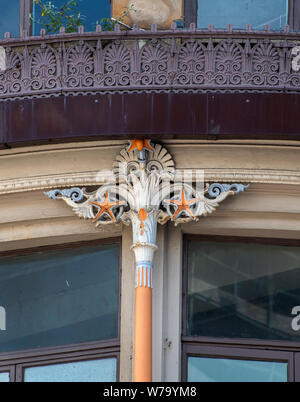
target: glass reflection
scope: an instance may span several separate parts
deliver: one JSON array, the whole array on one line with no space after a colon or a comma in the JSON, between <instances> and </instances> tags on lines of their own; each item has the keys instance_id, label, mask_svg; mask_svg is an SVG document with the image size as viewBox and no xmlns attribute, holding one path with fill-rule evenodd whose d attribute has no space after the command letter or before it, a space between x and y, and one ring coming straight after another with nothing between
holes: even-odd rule
<instances>
[{"instance_id":1,"label":"glass reflection","mask_svg":"<svg viewBox=\"0 0 300 402\"><path fill-rule=\"evenodd\" d=\"M103 18L109 18L111 14L110 5L110 0L79 0L73 3L76 4L76 9L81 15L81 19L86 31L95 31L97 21L99 22ZM33 35L39 35L40 31L44 26L46 19L41 17L41 8L33 1ZM52 0L51 3L57 8L61 7L67 3L67 0Z\"/></svg>"},{"instance_id":2,"label":"glass reflection","mask_svg":"<svg viewBox=\"0 0 300 402\"><path fill-rule=\"evenodd\" d=\"M188 362L188 381L191 382L267 382L287 382L287 363L272 362L226 359L208 358L196 357L189 357Z\"/></svg>"},{"instance_id":3,"label":"glass reflection","mask_svg":"<svg viewBox=\"0 0 300 402\"><path fill-rule=\"evenodd\" d=\"M0 372L0 382L9 382L9 372Z\"/></svg>"},{"instance_id":4,"label":"glass reflection","mask_svg":"<svg viewBox=\"0 0 300 402\"><path fill-rule=\"evenodd\" d=\"M300 337L300 331L293 329L292 321L294 317L291 313L294 306L300 305L300 248L268 245L190 241L188 245L188 309L187 334L193 336L205 336L231 338L250 338L299 341Z\"/></svg>"},{"instance_id":5,"label":"glass reflection","mask_svg":"<svg viewBox=\"0 0 300 402\"><path fill-rule=\"evenodd\" d=\"M287 23L288 9L288 0L225 0L216 0L212 1L198 0L198 28L207 28L209 24L214 24L215 28L226 28L228 24L232 24L234 28L245 29L247 24L252 24L252 28L255 30L263 30L265 25L270 25L271 30L282 30Z\"/></svg>"},{"instance_id":6,"label":"glass reflection","mask_svg":"<svg viewBox=\"0 0 300 402\"><path fill-rule=\"evenodd\" d=\"M15 350L45 347L94 341L118 337L119 279L119 244L112 244L44 252L28 255L0 259L0 305L6 308L6 331L0 331L0 352Z\"/></svg>"},{"instance_id":7,"label":"glass reflection","mask_svg":"<svg viewBox=\"0 0 300 402\"><path fill-rule=\"evenodd\" d=\"M5 32L10 32L13 37L19 36L19 0L0 0L1 13L0 14L0 38L3 39Z\"/></svg>"},{"instance_id":8,"label":"glass reflection","mask_svg":"<svg viewBox=\"0 0 300 402\"><path fill-rule=\"evenodd\" d=\"M116 358L107 358L107 359L93 360L51 365L26 368L24 371L24 381L27 382L116 382Z\"/></svg>"}]
</instances>

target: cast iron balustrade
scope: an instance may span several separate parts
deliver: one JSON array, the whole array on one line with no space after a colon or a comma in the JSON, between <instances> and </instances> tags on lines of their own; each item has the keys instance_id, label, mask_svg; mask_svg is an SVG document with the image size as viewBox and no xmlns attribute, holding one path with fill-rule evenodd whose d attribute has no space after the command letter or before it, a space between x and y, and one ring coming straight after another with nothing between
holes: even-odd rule
<instances>
[{"instance_id":1,"label":"cast iron balustrade","mask_svg":"<svg viewBox=\"0 0 300 402\"><path fill-rule=\"evenodd\" d=\"M10 38L8 33L0 43L6 52L5 69L0 72L0 101L22 98L100 93L137 92L207 92L211 91L234 92L252 91L257 92L300 92L300 71L292 71L292 49L300 44L300 33L290 32L288 26L281 32L270 30L267 25L263 31L252 31L250 24L243 31L233 30L229 24L226 31L215 30L212 25L206 30L197 30L193 23L188 30L178 29L173 24L170 30L158 31L154 25L150 31L141 30L135 26L131 31L123 31L117 26L114 32L102 32L99 26L95 32L84 32L83 27L79 27L78 33L66 34L62 28L60 34L48 36L41 30L41 36L29 37L21 39Z\"/></svg>"}]
</instances>

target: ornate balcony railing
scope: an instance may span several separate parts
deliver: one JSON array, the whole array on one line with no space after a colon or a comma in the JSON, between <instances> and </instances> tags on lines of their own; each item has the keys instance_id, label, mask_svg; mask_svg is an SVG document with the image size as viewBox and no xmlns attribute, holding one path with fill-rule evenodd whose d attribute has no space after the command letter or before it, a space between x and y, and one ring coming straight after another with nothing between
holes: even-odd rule
<instances>
[{"instance_id":1,"label":"ornate balcony railing","mask_svg":"<svg viewBox=\"0 0 300 402\"><path fill-rule=\"evenodd\" d=\"M7 34L5 39L0 41L0 47L5 48L5 68L0 73L0 100L21 98L100 93L161 91L168 92L247 91L300 92L300 71L292 71L292 49L300 44L300 33L291 33L287 26L284 32L273 32L266 27L264 31L252 31L249 25L245 31L233 31L229 25L227 31L216 31L212 26L207 30L198 30L192 25L189 30L173 29L166 31L156 31L155 26L149 31L142 31L136 27L131 31L102 32L98 29L93 33L85 33L81 27L77 34L65 34L62 29L59 35L45 36L43 31L39 37L29 37L25 39L11 39Z\"/></svg>"}]
</instances>

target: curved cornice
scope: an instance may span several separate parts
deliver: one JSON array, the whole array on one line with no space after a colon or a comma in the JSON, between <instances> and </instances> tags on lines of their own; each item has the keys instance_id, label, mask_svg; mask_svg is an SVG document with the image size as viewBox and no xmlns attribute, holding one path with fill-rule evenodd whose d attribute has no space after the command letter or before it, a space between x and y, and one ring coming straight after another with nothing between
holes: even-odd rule
<instances>
[{"instance_id":1,"label":"curved cornice","mask_svg":"<svg viewBox=\"0 0 300 402\"><path fill-rule=\"evenodd\" d=\"M113 176L113 172L106 172L99 174L99 170L94 172L74 173L55 175L49 175L26 178L22 178L6 180L0 180L0 195L5 194L17 193L55 188L61 188L79 186L95 186L109 183ZM233 182L254 183L275 184L300 185L300 171L268 170L261 170L255 169L251 170L231 169L204 169L205 177L205 182ZM185 169L185 178L193 177L193 169L189 170ZM182 169L178 169L178 174L180 178Z\"/></svg>"}]
</instances>

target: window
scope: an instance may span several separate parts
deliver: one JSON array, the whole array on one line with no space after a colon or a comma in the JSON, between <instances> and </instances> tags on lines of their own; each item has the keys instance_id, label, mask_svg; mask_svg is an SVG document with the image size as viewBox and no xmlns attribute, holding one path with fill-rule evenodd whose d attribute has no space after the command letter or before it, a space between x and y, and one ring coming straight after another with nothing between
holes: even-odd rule
<instances>
[{"instance_id":1,"label":"window","mask_svg":"<svg viewBox=\"0 0 300 402\"><path fill-rule=\"evenodd\" d=\"M263 2L260 0L216 0L212 2L204 0L185 0L184 4L185 26L187 27L193 22L200 28L207 29L209 24L213 24L217 28L226 28L227 24L232 23L233 28L245 29L246 24L252 24L253 29L263 29L264 24L269 24L272 30L281 30L287 22L293 30L300 30L300 2L297 0L266 0ZM0 4L2 7L2 12L0 16L0 39L6 32L10 32L13 37L31 35L39 35L40 29L45 27L41 24L41 20L40 10L33 0L0 0ZM111 0L101 0L101 4L96 0L78 0L78 10L84 17L83 22L86 31L94 31L97 20L98 22L104 17L110 18L111 14ZM69 0L51 0L54 6L59 7ZM31 13L34 22L32 24L29 17Z\"/></svg>"},{"instance_id":2,"label":"window","mask_svg":"<svg viewBox=\"0 0 300 402\"><path fill-rule=\"evenodd\" d=\"M109 18L111 13L110 8L110 0L101 0L99 3L99 0L78 0L77 2L78 6L76 8L80 13L82 17L81 18L86 31L95 31L96 27L96 23L105 17ZM32 13L33 17L32 32L33 35L39 35L40 31L44 27L42 23L44 18L42 18L41 13L41 9L33 0L33 6ZM58 9L63 5L66 4L67 0L52 0L52 4Z\"/></svg>"},{"instance_id":3,"label":"window","mask_svg":"<svg viewBox=\"0 0 300 402\"><path fill-rule=\"evenodd\" d=\"M185 381L202 382L281 382L294 381L294 354L290 352L274 351L233 347L215 346L193 345L184 343L183 348L183 377Z\"/></svg>"},{"instance_id":4,"label":"window","mask_svg":"<svg viewBox=\"0 0 300 402\"><path fill-rule=\"evenodd\" d=\"M1 11L0 20L0 38L3 39L5 32L10 32L12 37L31 35L39 35L41 29L45 27L42 23L45 19L41 17L41 10L34 0L0 0ZM95 31L97 21L99 21L104 17L109 18L111 15L111 9L110 0L82 0L75 0L79 5L75 8L80 12L82 21L86 31ZM54 7L58 8L67 3L70 0L52 0L51 2ZM50 2L45 0L45 4ZM30 19L30 15L32 16L32 20Z\"/></svg>"},{"instance_id":5,"label":"window","mask_svg":"<svg viewBox=\"0 0 300 402\"><path fill-rule=\"evenodd\" d=\"M0 371L0 383L3 382L9 382L10 380L10 371Z\"/></svg>"},{"instance_id":6,"label":"window","mask_svg":"<svg viewBox=\"0 0 300 402\"><path fill-rule=\"evenodd\" d=\"M19 23L20 25L19 16L20 13L19 8L19 0L0 0L1 13L0 18L0 38L3 39L5 32L11 32L12 36L19 36Z\"/></svg>"},{"instance_id":7,"label":"window","mask_svg":"<svg viewBox=\"0 0 300 402\"><path fill-rule=\"evenodd\" d=\"M251 24L253 30L263 30L265 25L270 25L271 30L282 30L287 23L295 30L298 30L300 26L300 3L296 0L230 0L226 1L220 0L216 0L212 2L204 0L187 0L185 3L185 26L189 26L191 22L196 23L198 28L207 29L208 25L213 24L216 29L225 29L231 23L234 29L245 29L247 24Z\"/></svg>"},{"instance_id":8,"label":"window","mask_svg":"<svg viewBox=\"0 0 300 402\"><path fill-rule=\"evenodd\" d=\"M235 29L241 29L245 28L246 24L252 24L253 30L257 30L264 29L264 25L269 24L271 29L278 30L283 29L287 22L287 10L288 4L287 0L264 0L263 2L260 0L228 0L225 2L222 0L216 0L213 2L199 0L198 5L197 22L199 28L205 28L210 24L214 24L215 28L226 28L227 24L231 23Z\"/></svg>"},{"instance_id":9,"label":"window","mask_svg":"<svg viewBox=\"0 0 300 402\"><path fill-rule=\"evenodd\" d=\"M53 248L28 251L23 255L12 256L0 258L0 305L6 309L6 330L0 332L0 381L7 379L7 372L2 366L7 365L11 358L18 363L13 365L16 375L9 375L14 381L76 381L80 378L84 381L116 381L119 350L119 312L120 286L119 282L120 270L119 263L120 257L119 242L113 239L108 242L103 242L92 245L76 244Z\"/></svg>"},{"instance_id":10,"label":"window","mask_svg":"<svg viewBox=\"0 0 300 402\"><path fill-rule=\"evenodd\" d=\"M293 310L294 306L300 306L300 287L298 278L300 274L300 244L294 240L283 244L277 241L214 237L186 237L185 241L183 311L183 365L184 379L199 381L272 381L293 381L294 361L298 357L300 349L300 335ZM267 344L269 352L264 353Z\"/></svg>"}]
</instances>

